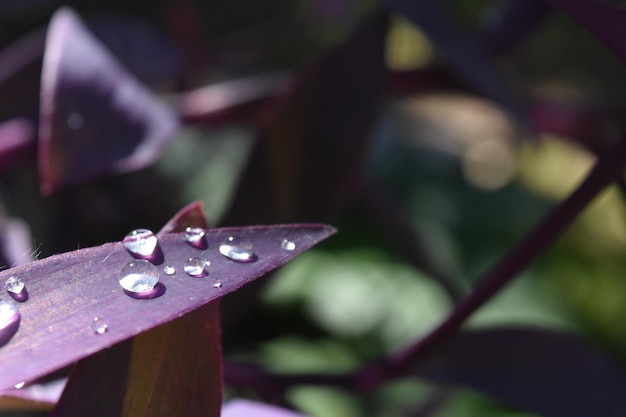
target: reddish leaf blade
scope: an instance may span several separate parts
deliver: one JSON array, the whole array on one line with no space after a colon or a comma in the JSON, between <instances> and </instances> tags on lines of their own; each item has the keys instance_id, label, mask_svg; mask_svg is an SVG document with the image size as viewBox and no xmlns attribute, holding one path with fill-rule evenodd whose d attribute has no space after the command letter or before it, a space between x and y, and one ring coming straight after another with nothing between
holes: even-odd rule
<instances>
[{"instance_id":1,"label":"reddish leaf blade","mask_svg":"<svg viewBox=\"0 0 626 417\"><path fill-rule=\"evenodd\" d=\"M302 414L269 405L248 400L243 400L239 399L237 400L233 400L224 405L222 412L222 417L306 417Z\"/></svg>"},{"instance_id":2,"label":"reddish leaf blade","mask_svg":"<svg viewBox=\"0 0 626 417\"><path fill-rule=\"evenodd\" d=\"M184 232L187 227L193 227L208 228L208 222L204 213L203 203L199 201L191 203L184 207L160 230L158 234L161 235L169 233L175 233Z\"/></svg>"},{"instance_id":3,"label":"reddish leaf blade","mask_svg":"<svg viewBox=\"0 0 626 417\"><path fill-rule=\"evenodd\" d=\"M626 402L623 395L626 390L626 377L623 371L606 359L597 351L574 337L535 329L493 329L459 334L441 345L428 357L418 365L416 372L418 376L446 384L460 384L479 390L518 407L549 417L608 417L626 415Z\"/></svg>"},{"instance_id":4,"label":"reddish leaf blade","mask_svg":"<svg viewBox=\"0 0 626 417\"><path fill-rule=\"evenodd\" d=\"M54 15L49 28L43 67L41 103L40 149L39 160L40 176L43 192L50 192L61 186L75 184L108 172L125 172L143 168L154 160L178 128L178 120L170 108L156 98L126 71L117 62L87 30L76 15L69 9L62 9Z\"/></svg>"},{"instance_id":5,"label":"reddish leaf blade","mask_svg":"<svg viewBox=\"0 0 626 417\"><path fill-rule=\"evenodd\" d=\"M0 272L0 282L15 274L25 280L29 293L29 300L18 305L21 315L20 329L8 344L0 348L0 391L9 389L21 381L30 381L119 342L184 315L209 302L219 298L277 267L334 233L333 227L321 225L281 225L208 230L206 234L208 249L204 251L192 247L185 242L182 234L171 234L160 237L160 244L165 260L158 268L171 264L177 271L174 276L160 275L166 293L157 298L138 300L125 295L118 282L119 271L132 258L120 243L111 243L55 256ZM232 235L245 237L253 243L256 262L238 263L224 257L218 251L219 244ZM211 262L208 278L193 278L183 273L183 264L190 256L198 256ZM90 326L95 316L102 318L108 326L108 331L97 335ZM280 247L284 238L296 243L295 249L290 251ZM220 288L214 287L215 280L220 280Z\"/></svg>"}]
</instances>

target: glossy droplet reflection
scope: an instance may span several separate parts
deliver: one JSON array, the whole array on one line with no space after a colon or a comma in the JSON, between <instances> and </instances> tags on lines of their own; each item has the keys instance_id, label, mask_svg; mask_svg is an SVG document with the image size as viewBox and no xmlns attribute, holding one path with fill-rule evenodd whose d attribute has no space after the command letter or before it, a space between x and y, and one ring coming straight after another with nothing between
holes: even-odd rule
<instances>
[{"instance_id":1,"label":"glossy droplet reflection","mask_svg":"<svg viewBox=\"0 0 626 417\"><path fill-rule=\"evenodd\" d=\"M213 287L216 288L221 288L222 286L222 285L221 281L217 280L213 282Z\"/></svg>"},{"instance_id":2,"label":"glossy droplet reflection","mask_svg":"<svg viewBox=\"0 0 626 417\"><path fill-rule=\"evenodd\" d=\"M136 260L126 264L121 270L118 279L120 284L124 290L136 293L143 293L152 291L159 281L159 273L156 267L146 260Z\"/></svg>"},{"instance_id":3,"label":"glossy droplet reflection","mask_svg":"<svg viewBox=\"0 0 626 417\"><path fill-rule=\"evenodd\" d=\"M171 265L166 265L163 270L166 275L173 275L177 272L176 271L175 267Z\"/></svg>"},{"instance_id":4,"label":"glossy droplet reflection","mask_svg":"<svg viewBox=\"0 0 626 417\"><path fill-rule=\"evenodd\" d=\"M229 236L219 247L219 252L223 255L232 260L239 262L250 262L255 260L252 243L246 238L235 236Z\"/></svg>"},{"instance_id":5,"label":"glossy droplet reflection","mask_svg":"<svg viewBox=\"0 0 626 417\"><path fill-rule=\"evenodd\" d=\"M205 261L199 258L195 257L190 257L185 261L184 266L184 270L187 275L194 277L203 277L208 275L208 266Z\"/></svg>"},{"instance_id":6,"label":"glossy droplet reflection","mask_svg":"<svg viewBox=\"0 0 626 417\"><path fill-rule=\"evenodd\" d=\"M103 334L107 332L108 330L108 325L102 318L98 317L93 317L91 321L90 326L91 330L96 334Z\"/></svg>"},{"instance_id":7,"label":"glossy droplet reflection","mask_svg":"<svg viewBox=\"0 0 626 417\"><path fill-rule=\"evenodd\" d=\"M0 347L8 343L18 330L20 321L20 315L14 304L4 298L0 297Z\"/></svg>"},{"instance_id":8,"label":"glossy droplet reflection","mask_svg":"<svg viewBox=\"0 0 626 417\"><path fill-rule=\"evenodd\" d=\"M156 249L158 242L157 238L152 231L145 229L136 229L127 234L122 241L123 246L135 257L147 258L152 256Z\"/></svg>"},{"instance_id":9,"label":"glossy droplet reflection","mask_svg":"<svg viewBox=\"0 0 626 417\"><path fill-rule=\"evenodd\" d=\"M184 240L190 245L196 248L203 249L208 246L205 237L205 233L204 229L197 227L187 227L185 231Z\"/></svg>"},{"instance_id":10,"label":"glossy droplet reflection","mask_svg":"<svg viewBox=\"0 0 626 417\"><path fill-rule=\"evenodd\" d=\"M4 286L7 291L14 294L19 294L24 290L25 286L25 285L22 279L16 276L10 276L5 282Z\"/></svg>"},{"instance_id":11,"label":"glossy droplet reflection","mask_svg":"<svg viewBox=\"0 0 626 417\"><path fill-rule=\"evenodd\" d=\"M287 239L283 239L281 243L281 248L288 251L292 251L296 249L296 245L294 242Z\"/></svg>"}]
</instances>

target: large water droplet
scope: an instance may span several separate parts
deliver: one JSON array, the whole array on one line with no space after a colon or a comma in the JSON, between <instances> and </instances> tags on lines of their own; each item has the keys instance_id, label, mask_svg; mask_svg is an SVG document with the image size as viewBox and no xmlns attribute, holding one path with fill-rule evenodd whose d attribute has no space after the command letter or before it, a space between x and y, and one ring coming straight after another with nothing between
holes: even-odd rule
<instances>
[{"instance_id":1,"label":"large water droplet","mask_svg":"<svg viewBox=\"0 0 626 417\"><path fill-rule=\"evenodd\" d=\"M120 271L119 280L120 285L127 291L134 293L145 293L153 290L159 280L159 273L156 267L146 260L136 260L126 264Z\"/></svg>"},{"instance_id":2,"label":"large water droplet","mask_svg":"<svg viewBox=\"0 0 626 417\"><path fill-rule=\"evenodd\" d=\"M203 277L209 274L207 269L208 265L202 259L195 257L190 257L185 261L184 266L184 270L189 276L198 277Z\"/></svg>"},{"instance_id":3,"label":"large water droplet","mask_svg":"<svg viewBox=\"0 0 626 417\"><path fill-rule=\"evenodd\" d=\"M158 241L157 237L155 236L153 232L147 229L136 229L127 234L122 241L123 246L135 257L144 258L149 258L154 254L157 247Z\"/></svg>"},{"instance_id":4,"label":"large water droplet","mask_svg":"<svg viewBox=\"0 0 626 417\"><path fill-rule=\"evenodd\" d=\"M10 276L5 282L4 286L7 291L14 294L19 294L24 290L25 286L25 285L22 279L16 276Z\"/></svg>"},{"instance_id":5,"label":"large water droplet","mask_svg":"<svg viewBox=\"0 0 626 417\"><path fill-rule=\"evenodd\" d=\"M96 334L100 335L106 333L108 330L108 324L101 318L96 316L92 318L90 325L91 330Z\"/></svg>"},{"instance_id":6,"label":"large water droplet","mask_svg":"<svg viewBox=\"0 0 626 417\"><path fill-rule=\"evenodd\" d=\"M250 262L255 260L256 258L253 252L253 245L248 239L236 236L229 236L219 247L219 252L230 259L239 262Z\"/></svg>"},{"instance_id":7,"label":"large water droplet","mask_svg":"<svg viewBox=\"0 0 626 417\"><path fill-rule=\"evenodd\" d=\"M205 233L204 229L197 227L187 227L185 233L184 238L187 243L192 246L199 249L204 249L208 246L207 242L205 238Z\"/></svg>"},{"instance_id":8,"label":"large water droplet","mask_svg":"<svg viewBox=\"0 0 626 417\"><path fill-rule=\"evenodd\" d=\"M170 265L166 265L163 270L165 274L170 275L174 275L176 272L176 270L174 266Z\"/></svg>"},{"instance_id":9,"label":"large water droplet","mask_svg":"<svg viewBox=\"0 0 626 417\"><path fill-rule=\"evenodd\" d=\"M287 239L283 239L281 243L281 248L288 251L292 251L296 249L296 245L294 242Z\"/></svg>"},{"instance_id":10,"label":"large water droplet","mask_svg":"<svg viewBox=\"0 0 626 417\"><path fill-rule=\"evenodd\" d=\"M0 297L0 347L5 345L15 334L19 327L20 319L20 315L14 304L4 298Z\"/></svg>"}]
</instances>

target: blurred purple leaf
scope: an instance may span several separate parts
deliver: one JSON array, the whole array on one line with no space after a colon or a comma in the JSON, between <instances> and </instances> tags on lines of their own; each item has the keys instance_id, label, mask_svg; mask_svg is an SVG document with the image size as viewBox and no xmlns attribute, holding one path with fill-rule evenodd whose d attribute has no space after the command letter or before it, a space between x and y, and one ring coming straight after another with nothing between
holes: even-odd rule
<instances>
[{"instance_id":1,"label":"blurred purple leaf","mask_svg":"<svg viewBox=\"0 0 626 417\"><path fill-rule=\"evenodd\" d=\"M610 48L622 61L626 61L626 11L623 7L602 1L582 0L546 0L547 2L564 11L593 34Z\"/></svg>"},{"instance_id":2,"label":"blurred purple leaf","mask_svg":"<svg viewBox=\"0 0 626 417\"><path fill-rule=\"evenodd\" d=\"M239 224L256 222L293 221L288 219L326 219L354 189L354 179L358 174L369 143L370 131L384 96L385 79L384 48L388 23L385 15L379 13L364 22L346 42L331 51L291 86L292 90L280 104L274 114L267 114L261 139L242 182L226 223ZM269 197L267 189L273 190Z\"/></svg>"},{"instance_id":3,"label":"blurred purple leaf","mask_svg":"<svg viewBox=\"0 0 626 417\"><path fill-rule=\"evenodd\" d=\"M30 229L26 223L19 219L2 216L0 219L0 267L10 267L23 264L32 261L35 256L32 245L32 239Z\"/></svg>"},{"instance_id":4,"label":"blurred purple leaf","mask_svg":"<svg viewBox=\"0 0 626 417\"><path fill-rule=\"evenodd\" d=\"M491 329L458 334L440 345L417 365L415 372L419 377L445 384L462 385L484 392L517 407L549 417L613 417L626 415L626 401L623 396L626 391L626 377L622 369L608 360L598 351L581 340L571 336L537 329Z\"/></svg>"},{"instance_id":5,"label":"blurred purple leaf","mask_svg":"<svg viewBox=\"0 0 626 417\"><path fill-rule=\"evenodd\" d=\"M279 225L207 230L206 235L207 251L199 250L186 243L182 234L167 234L159 238L164 261L158 268L170 265L175 266L176 274L172 276L161 273L162 295L152 299L135 299L125 294L118 281L121 268L133 259L119 242L57 255L0 272L0 282L15 274L26 283L30 297L28 301L17 305L21 315L20 329L9 343L0 348L0 391L6 390L23 381L31 381L82 358L186 314L211 301L219 298L277 267L335 232L332 227L321 225ZM219 244L232 235L250 239L257 260L247 263L238 263L224 257L218 251ZM209 277L193 278L185 274L183 264L191 256L210 260ZM105 333L99 334L92 327L94 316L100 318L107 326ZM291 251L280 248L284 238L295 243L296 249Z\"/></svg>"},{"instance_id":6,"label":"blurred purple leaf","mask_svg":"<svg viewBox=\"0 0 626 417\"><path fill-rule=\"evenodd\" d=\"M117 63L115 59L86 29L73 11L65 8L55 13L49 27L42 74L39 164L42 191L48 193L59 187L76 184L108 172L126 172L142 168L153 162L178 128L178 120L170 108L154 96Z\"/></svg>"},{"instance_id":7,"label":"blurred purple leaf","mask_svg":"<svg viewBox=\"0 0 626 417\"><path fill-rule=\"evenodd\" d=\"M306 417L302 414L273 406L248 400L237 399L227 402L223 407L221 416L224 417Z\"/></svg>"},{"instance_id":8,"label":"blurred purple leaf","mask_svg":"<svg viewBox=\"0 0 626 417\"><path fill-rule=\"evenodd\" d=\"M384 3L390 11L406 17L426 33L435 45L439 48L454 71L473 89L501 105L524 126L527 124L526 112L519 100L510 93L495 70L486 51L469 35L463 32L447 18L440 8L439 3L428 0L415 1L407 0L385 0Z\"/></svg>"},{"instance_id":9,"label":"blurred purple leaf","mask_svg":"<svg viewBox=\"0 0 626 417\"><path fill-rule=\"evenodd\" d=\"M32 154L34 158L35 144L35 129L32 122L26 119L14 119L0 123L0 172L6 172L10 170L21 163L23 159Z\"/></svg>"}]
</instances>

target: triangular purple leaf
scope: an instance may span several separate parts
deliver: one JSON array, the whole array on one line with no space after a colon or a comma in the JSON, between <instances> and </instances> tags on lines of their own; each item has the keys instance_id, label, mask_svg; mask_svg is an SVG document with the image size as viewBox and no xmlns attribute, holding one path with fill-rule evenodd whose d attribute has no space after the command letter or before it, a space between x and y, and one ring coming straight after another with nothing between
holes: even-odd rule
<instances>
[{"instance_id":1,"label":"triangular purple leaf","mask_svg":"<svg viewBox=\"0 0 626 417\"><path fill-rule=\"evenodd\" d=\"M626 401L623 396L626 391L626 374L620 368L603 357L601 353L582 341L571 336L535 329L492 329L458 334L438 347L415 368L417 376L445 384L462 385L484 392L510 404L549 417L612 417L626 415Z\"/></svg>"},{"instance_id":2,"label":"triangular purple leaf","mask_svg":"<svg viewBox=\"0 0 626 417\"><path fill-rule=\"evenodd\" d=\"M178 128L178 120L172 110L163 102L156 98L124 69L85 28L77 16L70 9L61 9L53 17L49 28L42 74L40 144L39 163L42 191L48 192L65 185L76 184L108 172L126 172L142 168L153 162Z\"/></svg>"},{"instance_id":3,"label":"triangular purple leaf","mask_svg":"<svg viewBox=\"0 0 626 417\"><path fill-rule=\"evenodd\" d=\"M0 272L0 283L13 275L21 278L25 282L29 292L29 300L23 303L16 303L21 315L20 327L13 339L0 348L0 391L9 389L19 382L30 381L119 342L179 317L211 301L219 298L277 267L335 232L332 227L321 225L280 225L207 230L205 237L208 249L197 249L186 242L182 234L170 234L159 237L159 247L164 260L157 268L161 271L168 264L176 269L174 276L160 272L161 295L152 299L136 299L126 295L118 282L120 271L133 258L119 242L57 255ZM230 236L240 236L252 242L255 257L253 262L244 263L232 261L219 253L218 248ZM194 278L184 273L184 262L191 257L209 260L208 277ZM295 243L295 250L287 250L282 247L285 239ZM94 317L99 317L101 326L93 327Z\"/></svg>"}]
</instances>

